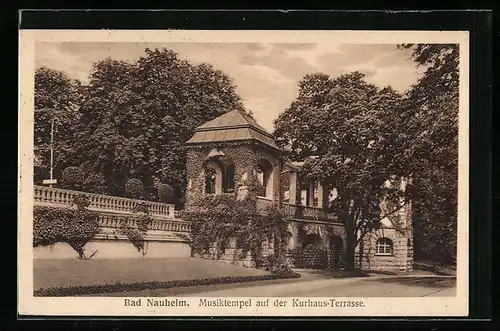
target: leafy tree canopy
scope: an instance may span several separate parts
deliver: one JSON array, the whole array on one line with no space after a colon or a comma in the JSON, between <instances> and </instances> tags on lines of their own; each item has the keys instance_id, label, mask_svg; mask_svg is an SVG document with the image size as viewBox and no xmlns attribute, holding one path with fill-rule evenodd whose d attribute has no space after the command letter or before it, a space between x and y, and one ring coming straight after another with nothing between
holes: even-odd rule
<instances>
[{"instance_id":1,"label":"leafy tree canopy","mask_svg":"<svg viewBox=\"0 0 500 331\"><path fill-rule=\"evenodd\" d=\"M408 93L408 106L414 111L413 120L408 122L407 131L413 136L417 138L413 144L415 194L414 203L415 247L415 256L419 258L428 258L441 261L452 262L456 252L456 239L458 180L458 136L459 90L459 46L454 44L406 44L399 47L410 49L417 66L425 66L426 70L423 75Z\"/></svg>"},{"instance_id":2,"label":"leafy tree canopy","mask_svg":"<svg viewBox=\"0 0 500 331\"><path fill-rule=\"evenodd\" d=\"M400 129L404 121L401 110L404 98L390 87L380 89L366 82L362 73L354 72L333 79L324 74L307 75L299 82L299 96L291 105L275 122L275 133L278 145L288 152L288 156L292 161L307 160L302 172L304 177L315 180L320 180L327 189L337 189L337 197L330 207L346 225L348 246L347 253L347 261L351 268L354 264L354 248L364 234L380 226L381 216L380 201L388 198L397 202L394 212L402 206L399 202L403 195L399 187L400 176L408 176L410 172L404 147L404 143L407 138L406 134ZM384 185L388 182L392 182L392 186Z\"/></svg>"}]
</instances>

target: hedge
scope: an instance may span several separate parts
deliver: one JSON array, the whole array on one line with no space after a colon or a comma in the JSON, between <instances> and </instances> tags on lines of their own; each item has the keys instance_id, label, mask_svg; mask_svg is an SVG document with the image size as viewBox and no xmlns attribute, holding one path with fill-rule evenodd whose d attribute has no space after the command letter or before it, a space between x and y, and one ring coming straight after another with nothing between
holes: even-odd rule
<instances>
[{"instance_id":1,"label":"hedge","mask_svg":"<svg viewBox=\"0 0 500 331\"><path fill-rule=\"evenodd\" d=\"M157 281L130 283L122 283L118 282L114 284L92 285L82 286L60 287L44 288L34 291L34 296L39 297L54 297L73 296L95 294L103 293L124 292L171 288L197 286L208 285L237 283L257 281L296 278L301 278L300 274L293 272L285 274L275 274L255 276L239 276L237 277L231 276L215 278L206 278L186 280L164 281Z\"/></svg>"}]
</instances>

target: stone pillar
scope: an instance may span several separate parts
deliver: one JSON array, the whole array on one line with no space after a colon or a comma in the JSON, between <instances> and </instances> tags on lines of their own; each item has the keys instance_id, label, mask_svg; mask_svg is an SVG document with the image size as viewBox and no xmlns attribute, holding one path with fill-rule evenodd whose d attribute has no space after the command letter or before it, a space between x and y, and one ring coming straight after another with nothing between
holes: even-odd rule
<instances>
[{"instance_id":1,"label":"stone pillar","mask_svg":"<svg viewBox=\"0 0 500 331\"><path fill-rule=\"evenodd\" d=\"M318 192L317 190L318 198L318 207L320 208L324 208L324 195L323 186L320 181L319 183L318 181Z\"/></svg>"},{"instance_id":2,"label":"stone pillar","mask_svg":"<svg viewBox=\"0 0 500 331\"><path fill-rule=\"evenodd\" d=\"M241 182L244 184L240 186L238 184L237 187L237 200L241 200L245 199L248 195L249 194L248 187L245 183L247 180L249 175L246 172L242 175Z\"/></svg>"},{"instance_id":3,"label":"stone pillar","mask_svg":"<svg viewBox=\"0 0 500 331\"><path fill-rule=\"evenodd\" d=\"M295 204L298 202L296 201L297 195L297 173L293 171L290 171L289 177L290 175L289 184L289 203L291 204Z\"/></svg>"},{"instance_id":4,"label":"stone pillar","mask_svg":"<svg viewBox=\"0 0 500 331\"><path fill-rule=\"evenodd\" d=\"M222 170L218 167L216 169L216 175L215 192L217 195L222 193L222 186L223 174Z\"/></svg>"},{"instance_id":5,"label":"stone pillar","mask_svg":"<svg viewBox=\"0 0 500 331\"><path fill-rule=\"evenodd\" d=\"M308 198L309 202L308 206L314 206L314 194L315 182L313 180L309 180L308 183L309 190L308 194L309 196Z\"/></svg>"}]
</instances>

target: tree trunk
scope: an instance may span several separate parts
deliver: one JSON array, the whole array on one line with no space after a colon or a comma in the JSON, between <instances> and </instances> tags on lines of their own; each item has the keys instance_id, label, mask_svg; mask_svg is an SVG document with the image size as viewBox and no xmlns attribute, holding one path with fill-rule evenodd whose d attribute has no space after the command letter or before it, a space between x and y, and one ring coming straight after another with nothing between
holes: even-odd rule
<instances>
[{"instance_id":1,"label":"tree trunk","mask_svg":"<svg viewBox=\"0 0 500 331\"><path fill-rule=\"evenodd\" d=\"M355 269L355 255L356 239L354 233L349 228L347 232L346 243L347 247L346 248L346 253L345 260L346 266L345 266L347 271L351 271Z\"/></svg>"}]
</instances>

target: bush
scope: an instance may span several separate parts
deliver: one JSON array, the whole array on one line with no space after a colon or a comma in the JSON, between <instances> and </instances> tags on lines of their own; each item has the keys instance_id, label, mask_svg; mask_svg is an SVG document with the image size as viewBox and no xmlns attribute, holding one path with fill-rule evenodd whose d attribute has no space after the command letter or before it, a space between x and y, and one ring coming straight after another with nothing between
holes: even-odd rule
<instances>
[{"instance_id":1,"label":"bush","mask_svg":"<svg viewBox=\"0 0 500 331\"><path fill-rule=\"evenodd\" d=\"M99 231L98 214L94 212L91 212L86 209L86 203L84 198L74 202L78 204L78 209L71 209L42 206L34 206L33 231L33 247L53 245L58 242L63 242L69 244L78 254L80 258L85 258L84 247Z\"/></svg>"},{"instance_id":2,"label":"bush","mask_svg":"<svg viewBox=\"0 0 500 331\"><path fill-rule=\"evenodd\" d=\"M167 184L160 184L158 187L158 196L160 201L165 202L171 202L174 196L174 190L172 186Z\"/></svg>"},{"instance_id":3,"label":"bush","mask_svg":"<svg viewBox=\"0 0 500 331\"><path fill-rule=\"evenodd\" d=\"M209 285L220 284L226 284L257 281L291 278L299 278L301 275L293 272L289 273L284 272L280 274L276 274L257 276L240 276L236 277L230 276L226 277L194 279L170 281L163 282L159 281L132 283L121 283L98 285L63 287L57 287L38 290L34 291L34 296L41 297L58 297L106 293L121 292L136 291L182 287Z\"/></svg>"},{"instance_id":4,"label":"bush","mask_svg":"<svg viewBox=\"0 0 500 331\"><path fill-rule=\"evenodd\" d=\"M66 168L62 171L61 179L61 183L62 187L68 189L77 190L81 189L85 178L83 171L79 168L75 166L71 166Z\"/></svg>"},{"instance_id":5,"label":"bush","mask_svg":"<svg viewBox=\"0 0 500 331\"><path fill-rule=\"evenodd\" d=\"M137 199L142 199L144 196L145 192L143 184L139 179L130 179L126 182L125 187L125 193L127 197Z\"/></svg>"}]
</instances>

